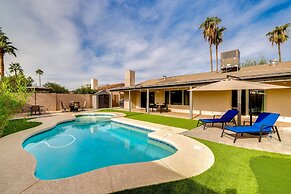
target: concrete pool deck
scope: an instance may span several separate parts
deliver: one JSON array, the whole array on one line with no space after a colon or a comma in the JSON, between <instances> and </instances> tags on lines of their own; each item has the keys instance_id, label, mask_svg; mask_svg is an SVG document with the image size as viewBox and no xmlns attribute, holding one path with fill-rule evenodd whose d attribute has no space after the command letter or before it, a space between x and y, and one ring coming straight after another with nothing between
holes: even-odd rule
<instances>
[{"instance_id":1,"label":"concrete pool deck","mask_svg":"<svg viewBox=\"0 0 291 194\"><path fill-rule=\"evenodd\" d=\"M122 113L115 113L116 117L112 119L118 122L132 125L154 130L154 132L149 133L149 137L169 143L178 149L176 153L168 157L156 161L119 165L111 166L95 170L75 176L67 178L55 180L40 180L34 176L36 161L34 157L22 148L22 144L24 140L32 135L49 129L62 122L76 119L73 113L63 113L46 117L34 119L44 124L39 126L0 138L0 167L1 171L0 178L0 193L81 193L109 193L126 189L183 179L200 174L210 168L214 162L214 156L211 150L203 144L193 139L180 134L187 131L183 129L124 118ZM63 158L56 158L57 161Z\"/></svg>"}]
</instances>

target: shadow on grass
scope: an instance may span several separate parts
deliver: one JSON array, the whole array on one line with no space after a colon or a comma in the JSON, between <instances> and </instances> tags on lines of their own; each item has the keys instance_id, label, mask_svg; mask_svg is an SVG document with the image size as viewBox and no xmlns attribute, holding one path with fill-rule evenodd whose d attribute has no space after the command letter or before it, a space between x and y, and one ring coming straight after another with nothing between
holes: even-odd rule
<instances>
[{"instance_id":1,"label":"shadow on grass","mask_svg":"<svg viewBox=\"0 0 291 194\"><path fill-rule=\"evenodd\" d=\"M160 194L168 193L177 194L175 193L183 194L194 193L201 194L199 193L208 194L215 194L219 193L205 186L198 183L192 179L188 178L190 179L185 179L183 180L166 183L155 185L138 188L126 190L118 192L115 192L121 194L125 193L132 194L144 194L155 193ZM232 194L236 194L237 193L236 189L226 189L224 193Z\"/></svg>"}]
</instances>

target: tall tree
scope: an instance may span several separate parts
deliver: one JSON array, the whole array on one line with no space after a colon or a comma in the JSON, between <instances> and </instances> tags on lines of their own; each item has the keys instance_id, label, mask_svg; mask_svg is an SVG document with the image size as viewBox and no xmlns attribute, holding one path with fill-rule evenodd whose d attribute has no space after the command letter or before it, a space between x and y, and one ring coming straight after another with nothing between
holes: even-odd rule
<instances>
[{"instance_id":1,"label":"tall tree","mask_svg":"<svg viewBox=\"0 0 291 194\"><path fill-rule=\"evenodd\" d=\"M285 25L275 27L275 29L274 29L266 34L266 35L269 39L269 40L272 44L273 47L274 43L277 44L278 48L279 63L280 62L282 61L281 52L281 44L287 41L289 37L288 36L288 27L290 27L291 25L291 23L286 23L288 24L283 24Z\"/></svg>"},{"instance_id":2,"label":"tall tree","mask_svg":"<svg viewBox=\"0 0 291 194\"><path fill-rule=\"evenodd\" d=\"M203 36L205 40L209 43L210 55L210 67L212 73L213 71L213 67L212 50L212 45L214 44L215 34L216 29L218 25L221 21L221 19L217 17L207 17L205 21L200 25L199 29L202 29L203 31Z\"/></svg>"},{"instance_id":3,"label":"tall tree","mask_svg":"<svg viewBox=\"0 0 291 194\"><path fill-rule=\"evenodd\" d=\"M223 32L227 29L224 27L217 27L215 31L214 44L216 48L216 72L218 72L218 47L223 41Z\"/></svg>"},{"instance_id":4,"label":"tall tree","mask_svg":"<svg viewBox=\"0 0 291 194\"><path fill-rule=\"evenodd\" d=\"M16 58L15 50L16 52L17 48L15 48L9 40L9 39L4 32L3 33L0 26L0 66L1 64L0 71L0 78L3 78L4 76L4 55L7 54L11 54L15 56Z\"/></svg>"},{"instance_id":5,"label":"tall tree","mask_svg":"<svg viewBox=\"0 0 291 194\"><path fill-rule=\"evenodd\" d=\"M40 69L38 69L37 68L36 73L39 77L39 85L41 88L41 74L42 76L44 72Z\"/></svg>"},{"instance_id":6,"label":"tall tree","mask_svg":"<svg viewBox=\"0 0 291 194\"><path fill-rule=\"evenodd\" d=\"M16 76L19 74L23 74L23 70L20 64L18 63L11 63L9 69L10 73L14 73L15 77Z\"/></svg>"},{"instance_id":7,"label":"tall tree","mask_svg":"<svg viewBox=\"0 0 291 194\"><path fill-rule=\"evenodd\" d=\"M30 76L29 76L25 79L27 79L27 86L31 87L33 85L34 81L32 77Z\"/></svg>"}]
</instances>

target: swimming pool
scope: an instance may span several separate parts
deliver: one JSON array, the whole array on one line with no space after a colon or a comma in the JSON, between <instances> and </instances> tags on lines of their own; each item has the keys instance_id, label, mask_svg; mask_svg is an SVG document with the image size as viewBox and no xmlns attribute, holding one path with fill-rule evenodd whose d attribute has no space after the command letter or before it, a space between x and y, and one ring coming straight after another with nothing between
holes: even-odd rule
<instances>
[{"instance_id":1,"label":"swimming pool","mask_svg":"<svg viewBox=\"0 0 291 194\"><path fill-rule=\"evenodd\" d=\"M84 115L76 118L76 120L59 124L50 130L33 136L27 139L23 144L23 148L28 152L34 155L37 161L35 176L43 180L51 180L69 177L91 171L100 168L121 164L125 164L152 161L167 157L173 154L177 151L173 146L148 137L149 130L135 127L115 122L110 120L111 115Z\"/></svg>"}]
</instances>

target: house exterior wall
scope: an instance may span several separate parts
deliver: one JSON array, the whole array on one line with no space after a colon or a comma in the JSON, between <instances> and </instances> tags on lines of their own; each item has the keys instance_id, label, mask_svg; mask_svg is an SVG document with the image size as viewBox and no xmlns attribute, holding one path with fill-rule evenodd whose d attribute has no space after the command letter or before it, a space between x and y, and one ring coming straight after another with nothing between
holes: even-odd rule
<instances>
[{"instance_id":1,"label":"house exterior wall","mask_svg":"<svg viewBox=\"0 0 291 194\"><path fill-rule=\"evenodd\" d=\"M137 108L137 92L135 91L133 92L131 92L131 96L132 106L133 109Z\"/></svg>"},{"instance_id":2,"label":"house exterior wall","mask_svg":"<svg viewBox=\"0 0 291 194\"><path fill-rule=\"evenodd\" d=\"M268 90L266 91L266 95L265 110L268 112L274 112L278 113L283 117L291 117L291 94L291 89L278 89L274 90Z\"/></svg>"},{"instance_id":3,"label":"house exterior wall","mask_svg":"<svg viewBox=\"0 0 291 194\"><path fill-rule=\"evenodd\" d=\"M213 92L193 92L193 105L194 113L197 114L208 114L225 112L227 110L231 109L231 91L217 91Z\"/></svg>"},{"instance_id":4,"label":"house exterior wall","mask_svg":"<svg viewBox=\"0 0 291 194\"><path fill-rule=\"evenodd\" d=\"M165 90L158 90L160 91L156 91L155 94L155 103L158 104L163 104L165 101L165 94L164 96Z\"/></svg>"},{"instance_id":5,"label":"house exterior wall","mask_svg":"<svg viewBox=\"0 0 291 194\"><path fill-rule=\"evenodd\" d=\"M124 91L124 107L125 109L129 109L129 92L128 91Z\"/></svg>"},{"instance_id":6,"label":"house exterior wall","mask_svg":"<svg viewBox=\"0 0 291 194\"><path fill-rule=\"evenodd\" d=\"M231 91L216 91L212 92L193 92L193 114L202 114L204 115L219 114L223 113L227 110L231 109L232 101L232 95ZM277 90L266 90L265 107L265 111L271 112L275 112L280 113L282 122L284 120L291 120L291 99L290 101L291 95L291 89L281 89ZM132 109L136 108L140 108L141 95L141 91L135 91L131 93L132 105ZM178 112L189 113L189 105L168 105L172 112ZM159 90L159 92L155 91L155 103L160 104L164 103L164 90ZM128 109L128 92L124 92L125 108ZM288 116L290 118L284 118Z\"/></svg>"},{"instance_id":7,"label":"house exterior wall","mask_svg":"<svg viewBox=\"0 0 291 194\"><path fill-rule=\"evenodd\" d=\"M139 91L135 91L134 95L135 93L135 102L136 108L139 108L137 109L141 108L141 92Z\"/></svg>"},{"instance_id":8,"label":"house exterior wall","mask_svg":"<svg viewBox=\"0 0 291 194\"><path fill-rule=\"evenodd\" d=\"M124 94L122 94L119 92L111 92L112 96L112 107L118 107L119 106L119 102L120 102L123 95Z\"/></svg>"}]
</instances>

